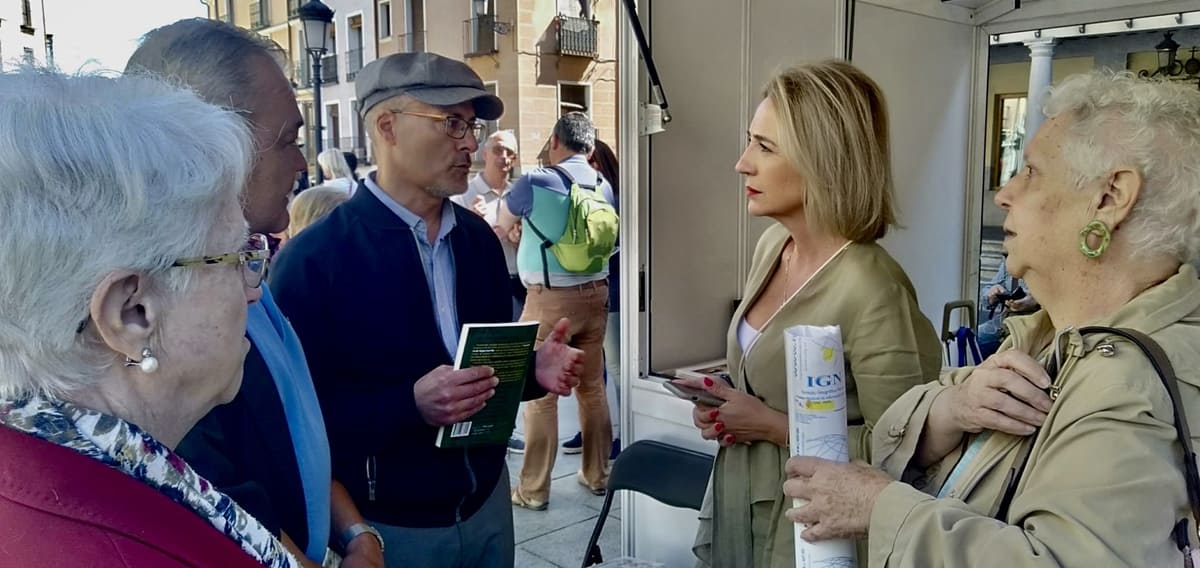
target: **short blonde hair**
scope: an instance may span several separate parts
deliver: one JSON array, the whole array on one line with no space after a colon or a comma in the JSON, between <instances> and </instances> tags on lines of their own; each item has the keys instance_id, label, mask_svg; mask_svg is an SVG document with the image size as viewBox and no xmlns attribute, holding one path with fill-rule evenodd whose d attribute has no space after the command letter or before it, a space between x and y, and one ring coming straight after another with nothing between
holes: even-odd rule
<instances>
[{"instance_id":1,"label":"short blonde hair","mask_svg":"<svg viewBox=\"0 0 1200 568\"><path fill-rule=\"evenodd\" d=\"M779 120L781 150L805 181L805 213L809 224L832 232L853 242L871 242L884 237L896 220L893 208L894 186L891 168L887 109L884 95L876 83L856 67L841 61L828 60L789 67L777 72L768 82L763 94L773 105Z\"/></svg>"},{"instance_id":2,"label":"short blonde hair","mask_svg":"<svg viewBox=\"0 0 1200 568\"><path fill-rule=\"evenodd\" d=\"M343 189L330 186L320 185L301 192L293 199L289 206L289 211L291 219L287 232L289 238L293 238L303 230L332 211L341 204L349 200L350 195Z\"/></svg>"}]
</instances>

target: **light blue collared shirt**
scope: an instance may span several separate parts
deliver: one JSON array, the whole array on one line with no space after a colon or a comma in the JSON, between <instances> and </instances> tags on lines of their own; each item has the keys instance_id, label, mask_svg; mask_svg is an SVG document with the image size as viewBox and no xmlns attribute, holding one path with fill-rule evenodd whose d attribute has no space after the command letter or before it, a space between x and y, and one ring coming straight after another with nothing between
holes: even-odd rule
<instances>
[{"instance_id":1,"label":"light blue collared shirt","mask_svg":"<svg viewBox=\"0 0 1200 568\"><path fill-rule=\"evenodd\" d=\"M428 228L423 219L400 204L378 186L373 173L364 178L365 185L372 194L411 228L420 255L438 326L445 347L452 360L456 355L460 331L456 302L456 272L453 254L448 237L449 233L456 225L453 206L447 198L443 200L440 228L436 237L431 243L428 238Z\"/></svg>"}]
</instances>

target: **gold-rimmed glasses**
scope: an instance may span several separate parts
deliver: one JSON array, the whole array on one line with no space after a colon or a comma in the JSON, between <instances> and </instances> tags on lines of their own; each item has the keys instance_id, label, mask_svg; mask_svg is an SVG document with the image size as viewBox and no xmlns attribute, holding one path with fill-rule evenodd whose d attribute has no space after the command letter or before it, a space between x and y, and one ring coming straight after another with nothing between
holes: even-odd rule
<instances>
[{"instance_id":1,"label":"gold-rimmed glasses","mask_svg":"<svg viewBox=\"0 0 1200 568\"><path fill-rule=\"evenodd\" d=\"M240 251L222 254L177 259L171 267L190 267L220 264L235 264L240 265L242 278L245 285L250 288L255 289L260 287L264 277L270 253L268 240L265 235L256 233L248 236L246 245ZM83 333L91 319L89 315L83 319L76 328L76 334Z\"/></svg>"},{"instance_id":2,"label":"gold-rimmed glasses","mask_svg":"<svg viewBox=\"0 0 1200 568\"><path fill-rule=\"evenodd\" d=\"M455 139L463 139L466 135L469 130L475 139L478 139L484 127L484 125L474 120L469 121L460 117L449 115L426 113L412 111L392 110L391 113L414 116L443 121L444 131L447 135Z\"/></svg>"},{"instance_id":3,"label":"gold-rimmed glasses","mask_svg":"<svg viewBox=\"0 0 1200 568\"><path fill-rule=\"evenodd\" d=\"M269 243L267 237L262 234L254 233L247 238L247 243L241 251L222 254L177 259L171 266L176 267L191 267L218 264L236 264L240 265L242 277L246 286L253 289L261 286L269 257Z\"/></svg>"}]
</instances>

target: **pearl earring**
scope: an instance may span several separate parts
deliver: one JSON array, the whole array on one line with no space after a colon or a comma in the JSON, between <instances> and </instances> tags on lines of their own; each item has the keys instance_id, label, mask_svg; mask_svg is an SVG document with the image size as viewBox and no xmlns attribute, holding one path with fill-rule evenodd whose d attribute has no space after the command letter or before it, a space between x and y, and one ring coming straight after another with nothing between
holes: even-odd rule
<instances>
[{"instance_id":1,"label":"pearl earring","mask_svg":"<svg viewBox=\"0 0 1200 568\"><path fill-rule=\"evenodd\" d=\"M143 372L148 374L156 372L160 364L154 356L150 348L146 346L142 351L141 355L142 357L139 362L127 357L123 366L130 367L137 367Z\"/></svg>"}]
</instances>

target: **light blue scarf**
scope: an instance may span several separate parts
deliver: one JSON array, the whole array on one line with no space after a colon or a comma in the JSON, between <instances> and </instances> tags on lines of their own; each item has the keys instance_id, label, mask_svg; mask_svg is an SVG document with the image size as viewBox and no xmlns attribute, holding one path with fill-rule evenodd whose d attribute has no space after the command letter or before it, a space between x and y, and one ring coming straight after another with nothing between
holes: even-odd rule
<instances>
[{"instance_id":1,"label":"light blue scarf","mask_svg":"<svg viewBox=\"0 0 1200 568\"><path fill-rule=\"evenodd\" d=\"M328 440L319 404L301 344L295 332L275 303L268 287L263 284L261 299L248 307L247 334L260 353L271 374L280 397L289 428L306 503L308 534L307 557L318 563L324 562L331 522L331 461Z\"/></svg>"}]
</instances>

